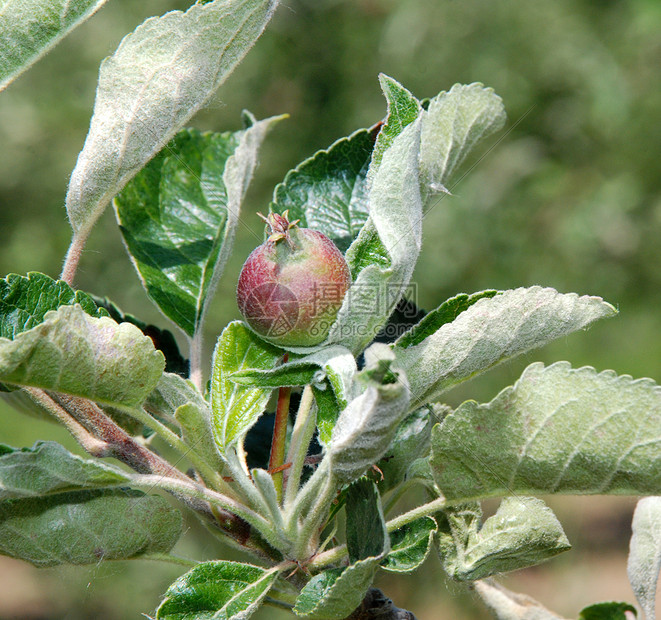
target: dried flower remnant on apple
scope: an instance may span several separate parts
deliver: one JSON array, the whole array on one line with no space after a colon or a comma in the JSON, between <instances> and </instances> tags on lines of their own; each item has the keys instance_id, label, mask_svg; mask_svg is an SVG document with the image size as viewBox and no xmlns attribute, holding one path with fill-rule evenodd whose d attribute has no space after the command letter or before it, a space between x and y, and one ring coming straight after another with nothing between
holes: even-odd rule
<instances>
[{"instance_id":1,"label":"dried flower remnant on apple","mask_svg":"<svg viewBox=\"0 0 661 620\"><path fill-rule=\"evenodd\" d=\"M269 235L265 243L255 249L246 260L239 277L237 288L237 301L240 312L250 327L258 334L274 344L284 346L314 346L324 341L336 317L351 283L351 273L343 255L328 237L318 231L297 226L298 220L290 221L287 210L283 214L269 213L266 217L260 214L269 227Z\"/></svg>"}]
</instances>

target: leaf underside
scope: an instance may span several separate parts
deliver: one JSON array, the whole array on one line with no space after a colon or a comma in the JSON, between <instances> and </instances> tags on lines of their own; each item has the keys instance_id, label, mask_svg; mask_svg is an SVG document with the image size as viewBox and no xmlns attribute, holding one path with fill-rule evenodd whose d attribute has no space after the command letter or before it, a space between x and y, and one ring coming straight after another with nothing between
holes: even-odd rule
<instances>
[{"instance_id":1,"label":"leaf underside","mask_svg":"<svg viewBox=\"0 0 661 620\"><path fill-rule=\"evenodd\" d=\"M123 471L97 461L84 459L67 451L63 446L51 441L45 442L39 441L31 448L17 449L0 444L0 500L12 499L24 497L37 497L87 488L116 486L128 482L129 478Z\"/></svg>"},{"instance_id":2,"label":"leaf underside","mask_svg":"<svg viewBox=\"0 0 661 620\"><path fill-rule=\"evenodd\" d=\"M632 527L632 533L627 569L629 580L633 590L647 620L653 620L656 616L656 593L659 574L661 567L661 497L646 497L639 501L633 516Z\"/></svg>"},{"instance_id":3,"label":"leaf underside","mask_svg":"<svg viewBox=\"0 0 661 620\"><path fill-rule=\"evenodd\" d=\"M570 545L558 520L551 510L540 499L518 496L504 498L495 514L489 518L479 528L479 519L471 505L448 511L445 516L449 527L443 527L439 535L439 549L445 569L452 578L463 581L473 581L494 575L532 566L547 560L569 549Z\"/></svg>"},{"instance_id":4,"label":"leaf underside","mask_svg":"<svg viewBox=\"0 0 661 620\"><path fill-rule=\"evenodd\" d=\"M419 343L405 348L395 345L394 349L397 359L409 377L413 403L418 406L438 400L443 393L452 387L485 371L497 364L588 326L596 320L613 316L616 312L614 308L600 298L559 293L553 289L535 286L504 291L492 297L483 297ZM415 340L416 328L411 332ZM425 330L424 321L420 331Z\"/></svg>"},{"instance_id":5,"label":"leaf underside","mask_svg":"<svg viewBox=\"0 0 661 620\"><path fill-rule=\"evenodd\" d=\"M153 342L130 323L118 324L108 317L94 318L85 313L79 305L62 307L46 314L44 321L28 331L19 334L14 340L0 339L0 381L14 385L40 388L86 398L109 405L137 406L143 402L158 382L164 367L163 355L154 349Z\"/></svg>"},{"instance_id":6,"label":"leaf underside","mask_svg":"<svg viewBox=\"0 0 661 620\"><path fill-rule=\"evenodd\" d=\"M84 240L96 221L111 200L140 169L165 146L225 80L260 36L278 4L278 0L215 0L211 2L193 4L186 12L172 11L162 16L149 18L123 39L116 51L101 64L93 116L85 143L70 179L66 200L67 213L75 235Z\"/></svg>"},{"instance_id":7,"label":"leaf underside","mask_svg":"<svg viewBox=\"0 0 661 620\"><path fill-rule=\"evenodd\" d=\"M0 553L24 560L41 567L63 564L96 564L102 560L129 559L150 553L165 553L171 549L179 537L182 523L181 514L170 507L163 497L146 495L141 491L119 490L94 490L55 494L50 496L7 500L0 502Z\"/></svg>"},{"instance_id":8,"label":"leaf underside","mask_svg":"<svg viewBox=\"0 0 661 620\"><path fill-rule=\"evenodd\" d=\"M500 584L492 580L476 581L474 585L476 591L490 610L498 620L566 620L545 608L536 600L526 595L510 591Z\"/></svg>"},{"instance_id":9,"label":"leaf underside","mask_svg":"<svg viewBox=\"0 0 661 620\"><path fill-rule=\"evenodd\" d=\"M359 478L384 454L390 444L407 409L409 396L407 386L401 383L393 383L379 386L371 385L358 397L352 400L341 413L333 430L328 448L327 456L332 464L332 474L338 483L347 483Z\"/></svg>"},{"instance_id":10,"label":"leaf underside","mask_svg":"<svg viewBox=\"0 0 661 620\"><path fill-rule=\"evenodd\" d=\"M431 463L437 485L451 503L485 497L518 494L558 493L652 495L661 493L661 388L649 379L634 380L628 376L617 376L612 370L599 373L591 368L572 369L568 363L560 362L547 367L537 363L530 365L515 385L504 390L491 402L483 405L468 400L433 429Z\"/></svg>"}]
</instances>

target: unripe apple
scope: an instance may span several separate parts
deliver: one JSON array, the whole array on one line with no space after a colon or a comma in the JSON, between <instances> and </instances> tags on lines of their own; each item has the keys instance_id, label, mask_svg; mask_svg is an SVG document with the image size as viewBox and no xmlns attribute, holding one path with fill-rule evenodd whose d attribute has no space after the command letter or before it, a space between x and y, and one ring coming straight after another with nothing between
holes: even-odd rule
<instances>
[{"instance_id":1,"label":"unripe apple","mask_svg":"<svg viewBox=\"0 0 661 620\"><path fill-rule=\"evenodd\" d=\"M247 259L240 274L237 289L237 299L239 310L248 324L256 333L275 344L289 346L314 346L325 339L336 317L351 282L350 270L342 254L328 237L318 231L297 227L297 221L289 222L286 210L282 215L273 212L266 217L259 215L268 223L270 234L266 242L254 250Z\"/></svg>"}]
</instances>

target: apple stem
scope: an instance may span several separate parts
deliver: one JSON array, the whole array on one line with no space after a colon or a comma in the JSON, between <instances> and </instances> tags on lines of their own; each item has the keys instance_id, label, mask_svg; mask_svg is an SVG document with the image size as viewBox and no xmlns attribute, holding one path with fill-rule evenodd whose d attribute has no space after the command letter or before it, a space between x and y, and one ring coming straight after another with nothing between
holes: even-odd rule
<instances>
[{"instance_id":1,"label":"apple stem","mask_svg":"<svg viewBox=\"0 0 661 620\"><path fill-rule=\"evenodd\" d=\"M283 489L283 467L286 449L286 440L289 412L291 389L290 387L281 387L279 389L277 406L272 438L269 462L269 470L272 474L273 481L277 492L278 502L281 498ZM286 352L283 358L283 363L288 362L288 355Z\"/></svg>"}]
</instances>

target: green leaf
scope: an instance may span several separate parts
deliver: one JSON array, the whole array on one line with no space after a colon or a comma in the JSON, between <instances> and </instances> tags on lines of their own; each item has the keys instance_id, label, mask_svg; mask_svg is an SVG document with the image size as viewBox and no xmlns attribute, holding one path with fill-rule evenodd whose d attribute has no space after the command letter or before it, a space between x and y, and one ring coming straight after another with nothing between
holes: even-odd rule
<instances>
[{"instance_id":1,"label":"green leaf","mask_svg":"<svg viewBox=\"0 0 661 620\"><path fill-rule=\"evenodd\" d=\"M274 389L287 386L291 387L302 386L312 383L322 383L325 377L318 364L302 358L281 365L270 370L260 370L250 369L236 372L231 376L231 380L238 385L260 387Z\"/></svg>"},{"instance_id":2,"label":"green leaf","mask_svg":"<svg viewBox=\"0 0 661 620\"><path fill-rule=\"evenodd\" d=\"M12 499L0 502L0 553L27 561L41 567L65 564L97 564L102 560L129 559L152 553L166 553L173 547L180 535L182 523L181 514L162 497L147 495L139 491L118 490L95 490L64 493L35 498Z\"/></svg>"},{"instance_id":3,"label":"green leaf","mask_svg":"<svg viewBox=\"0 0 661 620\"><path fill-rule=\"evenodd\" d=\"M367 173L374 145L374 130L362 129L345 138L338 140L327 149L318 152L289 172L283 181L275 188L270 210L281 214L288 209L290 220L300 219L300 226L317 230L329 237L343 253L356 237L367 219L368 211Z\"/></svg>"},{"instance_id":4,"label":"green leaf","mask_svg":"<svg viewBox=\"0 0 661 620\"><path fill-rule=\"evenodd\" d=\"M129 481L129 476L120 469L106 465L96 460L87 460L71 453L58 443L37 441L32 448L17 449L0 443L0 500L24 497L42 496L76 490L87 487L105 487L116 486Z\"/></svg>"},{"instance_id":5,"label":"green leaf","mask_svg":"<svg viewBox=\"0 0 661 620\"><path fill-rule=\"evenodd\" d=\"M370 169L370 180L373 178L381 163L384 153L393 143L397 136L401 134L405 127L417 120L421 110L420 103L411 93L394 79L384 74L379 74L379 80L382 91L387 101L387 113L386 118L377 137Z\"/></svg>"},{"instance_id":6,"label":"green leaf","mask_svg":"<svg viewBox=\"0 0 661 620\"><path fill-rule=\"evenodd\" d=\"M442 92L431 100L427 111L423 115L420 160L423 183L427 190L433 192L447 192L448 181L478 141L502 128L506 119L505 110L501 98L497 96L491 88L485 88L482 84L474 83L469 85L455 84L448 93Z\"/></svg>"},{"instance_id":7,"label":"green leaf","mask_svg":"<svg viewBox=\"0 0 661 620\"><path fill-rule=\"evenodd\" d=\"M138 406L143 402L157 383L163 371L164 363L162 354L154 349L152 341L129 323L118 324L109 318L93 318L86 314L79 305L62 307L46 314L42 323L10 340L0 338L0 381L15 385L35 387L78 396L110 405Z\"/></svg>"},{"instance_id":8,"label":"green leaf","mask_svg":"<svg viewBox=\"0 0 661 620\"><path fill-rule=\"evenodd\" d=\"M0 91L45 54L72 30L82 23L104 5L107 0L1 0L0 5L3 21L0 33Z\"/></svg>"},{"instance_id":9,"label":"green leaf","mask_svg":"<svg viewBox=\"0 0 661 620\"><path fill-rule=\"evenodd\" d=\"M650 497L639 500L634 514L632 524L632 534L627 569L629 580L633 590L647 620L654 620L656 616L656 602L655 598L661 563L661 497Z\"/></svg>"},{"instance_id":10,"label":"green leaf","mask_svg":"<svg viewBox=\"0 0 661 620\"><path fill-rule=\"evenodd\" d=\"M43 321L46 313L63 305L79 304L84 311L91 316L98 317L109 316L105 310L98 307L93 297L81 291L76 291L63 281L56 281L44 274L31 271L26 277L11 273L5 278L0 280L0 337L12 340L19 334L30 329ZM16 410L44 419L53 419L46 413L28 397L10 386L0 384L0 397Z\"/></svg>"},{"instance_id":11,"label":"green leaf","mask_svg":"<svg viewBox=\"0 0 661 620\"><path fill-rule=\"evenodd\" d=\"M257 609L277 578L280 571L275 567L269 570L253 565L227 561L211 561L200 564L179 578L169 587L156 615L159 620L192 620L196 619L233 620L243 620L249 618Z\"/></svg>"},{"instance_id":12,"label":"green leaf","mask_svg":"<svg viewBox=\"0 0 661 620\"><path fill-rule=\"evenodd\" d=\"M391 266L391 259L386 246L380 236L373 222L369 218L361 230L353 245L347 250L345 257L349 265L351 272L353 282L357 279L359 274L366 268L375 266L384 271L388 270Z\"/></svg>"},{"instance_id":13,"label":"green leaf","mask_svg":"<svg viewBox=\"0 0 661 620\"><path fill-rule=\"evenodd\" d=\"M405 415L409 404L408 384L404 375L398 375L395 382L382 384L369 380L366 388L362 394L351 401L341 413L333 430L327 450L327 457L331 463L332 474L338 483L342 484L350 482L358 478L384 455L396 432L399 424ZM368 371L379 362L391 355L388 345L376 344L366 351L367 367Z\"/></svg>"},{"instance_id":14,"label":"green leaf","mask_svg":"<svg viewBox=\"0 0 661 620\"><path fill-rule=\"evenodd\" d=\"M498 620L566 620L545 608L537 601L529 596L513 592L501 585L491 580L475 582L474 587L486 605Z\"/></svg>"},{"instance_id":15,"label":"green leaf","mask_svg":"<svg viewBox=\"0 0 661 620\"><path fill-rule=\"evenodd\" d=\"M239 384L267 388L276 388L284 386L303 386L310 383L313 387L318 408L317 422L319 429L319 439L325 446L328 442L340 410L346 407L354 391L354 379L357 372L356 360L350 352L338 344L290 361L274 368L265 370L251 369L237 372L231 375L231 380Z\"/></svg>"},{"instance_id":16,"label":"green leaf","mask_svg":"<svg viewBox=\"0 0 661 620\"><path fill-rule=\"evenodd\" d=\"M278 0L214 0L213 2L193 4L186 12L172 11L163 16L148 19L132 33L125 37L113 55L105 59L101 65L93 116L87 138L71 177L66 202L67 213L75 235L83 240L109 202L146 163L161 150L221 85L259 37L278 4Z\"/></svg>"},{"instance_id":17,"label":"green leaf","mask_svg":"<svg viewBox=\"0 0 661 620\"><path fill-rule=\"evenodd\" d=\"M405 573L414 571L424 562L431 548L434 537L438 529L436 522L433 518L426 516L409 523L390 533L390 540L391 550L380 566L389 572Z\"/></svg>"},{"instance_id":18,"label":"green leaf","mask_svg":"<svg viewBox=\"0 0 661 620\"><path fill-rule=\"evenodd\" d=\"M387 76L380 74L379 78L380 84L388 105L387 114L377 137L367 177L368 186L372 186L377 171L381 164L384 154L406 127L418 118L420 107L415 97L400 84ZM392 266L391 257L387 245L381 237L373 220L368 220L362 231L361 242L354 244L347 256L354 281L363 269L371 265L375 265L385 270ZM383 291L375 293L374 298L378 299L383 295ZM371 282L367 286L374 286Z\"/></svg>"},{"instance_id":19,"label":"green leaf","mask_svg":"<svg viewBox=\"0 0 661 620\"><path fill-rule=\"evenodd\" d=\"M147 293L165 315L191 337L199 330L207 308L231 250L242 200L256 163L256 153L274 119L257 122L249 115L250 126L242 131L220 134L202 133L194 129L183 130L127 185L114 201L117 219L129 252Z\"/></svg>"},{"instance_id":20,"label":"green leaf","mask_svg":"<svg viewBox=\"0 0 661 620\"><path fill-rule=\"evenodd\" d=\"M341 410L336 397L332 390L325 385L319 387L312 385L312 391L314 396L317 409L317 416L318 440L325 446L330 440L333 429L340 414Z\"/></svg>"},{"instance_id":21,"label":"green leaf","mask_svg":"<svg viewBox=\"0 0 661 620\"><path fill-rule=\"evenodd\" d=\"M450 511L449 516L450 530L439 535L439 546L443 559L444 568L454 579L472 581L485 578L498 573L503 573L535 565L569 549L570 545L559 522L551 510L539 499L523 497L510 497L502 501L495 515L486 520L478 531L478 522L472 518L465 541L452 532L455 528L455 518ZM462 541L458 548L457 539Z\"/></svg>"},{"instance_id":22,"label":"green leaf","mask_svg":"<svg viewBox=\"0 0 661 620\"><path fill-rule=\"evenodd\" d=\"M373 557L381 557L389 551L389 539L385 524L380 496L375 483L369 479L363 478L352 483L349 487L346 494L346 533L347 547L351 563Z\"/></svg>"},{"instance_id":23,"label":"green leaf","mask_svg":"<svg viewBox=\"0 0 661 620\"><path fill-rule=\"evenodd\" d=\"M491 298L498 294L498 291L492 290L487 290L470 295L460 294L447 300L437 308L429 313L418 323L396 340L395 345L401 348L406 348L417 345L440 329L443 325L453 322L456 317L482 298Z\"/></svg>"},{"instance_id":24,"label":"green leaf","mask_svg":"<svg viewBox=\"0 0 661 620\"><path fill-rule=\"evenodd\" d=\"M91 316L96 317L108 316L107 312L103 309L98 308L93 298L82 291L76 291L63 281L57 281L39 272L29 272L27 277L14 274L10 274L0 281L0 337L12 340L19 334L29 330L43 322L46 313L52 310L57 310L60 306L79 304L84 311Z\"/></svg>"},{"instance_id":25,"label":"green leaf","mask_svg":"<svg viewBox=\"0 0 661 620\"><path fill-rule=\"evenodd\" d=\"M318 409L317 416L318 439L324 446L328 445L340 411L346 407L356 391L355 380L357 369L356 361L352 354L346 350L330 358L323 367L326 375L326 384L331 387L326 391L332 392L337 408L332 410L328 407Z\"/></svg>"},{"instance_id":26,"label":"green leaf","mask_svg":"<svg viewBox=\"0 0 661 620\"><path fill-rule=\"evenodd\" d=\"M408 479L409 468L417 459L428 457L431 445L431 431L433 420L430 408L424 407L413 412L400 424L388 449L377 465L384 478L379 483L379 488L382 493L392 489Z\"/></svg>"},{"instance_id":27,"label":"green leaf","mask_svg":"<svg viewBox=\"0 0 661 620\"><path fill-rule=\"evenodd\" d=\"M483 405L468 400L433 429L431 463L438 486L450 503L485 497L517 494L558 493L647 495L661 493L661 388L649 379L636 380L607 371L600 373L589 367L573 369L564 361L545 368L539 362L529 366L515 385L504 390L491 402Z\"/></svg>"},{"instance_id":28,"label":"green leaf","mask_svg":"<svg viewBox=\"0 0 661 620\"><path fill-rule=\"evenodd\" d=\"M631 605L626 603L616 602L605 602L592 605L583 609L580 613L578 620L629 620L625 612L630 612L637 616L637 610Z\"/></svg>"},{"instance_id":29,"label":"green leaf","mask_svg":"<svg viewBox=\"0 0 661 620\"><path fill-rule=\"evenodd\" d=\"M347 567L327 570L313 577L301 591L293 611L300 616L310 616L316 619L325 620L342 620L358 607L372 584L379 562L378 558L369 558L352 564Z\"/></svg>"},{"instance_id":30,"label":"green leaf","mask_svg":"<svg viewBox=\"0 0 661 620\"><path fill-rule=\"evenodd\" d=\"M275 347L264 342L255 335L239 320L228 325L219 338L213 355L211 388L212 422L216 441L221 452L241 438L262 414L270 396L271 389L267 388L246 387L233 382L230 375L243 369L271 369L282 359L283 352Z\"/></svg>"},{"instance_id":31,"label":"green leaf","mask_svg":"<svg viewBox=\"0 0 661 620\"><path fill-rule=\"evenodd\" d=\"M356 374L356 364L353 355L342 346L330 346L311 354L296 358L271 369L247 369L232 374L231 378L236 384L261 387L276 388L286 386L302 386L312 383L320 383L326 379L326 372L335 367L348 367L347 374Z\"/></svg>"},{"instance_id":32,"label":"green leaf","mask_svg":"<svg viewBox=\"0 0 661 620\"><path fill-rule=\"evenodd\" d=\"M329 333L327 343L340 343L356 354L365 348L387 321L407 288L420 251L422 232L422 203L419 184L420 122L415 122L406 127L387 150L374 177L369 197L370 214L368 221L346 253L354 280L345 298L336 320Z\"/></svg>"},{"instance_id":33,"label":"green leaf","mask_svg":"<svg viewBox=\"0 0 661 620\"><path fill-rule=\"evenodd\" d=\"M231 380L239 385L269 388L273 389L288 386L293 387L306 385L311 383L320 384L325 380L325 374L322 369L327 360L344 351L339 347L329 347L312 354L293 359L274 368L268 369L247 369L231 374Z\"/></svg>"},{"instance_id":34,"label":"green leaf","mask_svg":"<svg viewBox=\"0 0 661 620\"><path fill-rule=\"evenodd\" d=\"M553 289L535 286L506 291L491 298L483 298L416 345L407 348L393 347L397 358L409 378L413 403L417 405L436 400L448 389L500 363L585 327L598 319L613 316L617 311L600 298L559 293Z\"/></svg>"}]
</instances>

